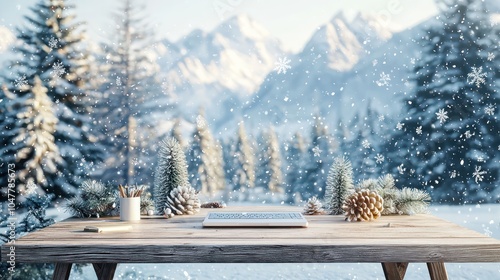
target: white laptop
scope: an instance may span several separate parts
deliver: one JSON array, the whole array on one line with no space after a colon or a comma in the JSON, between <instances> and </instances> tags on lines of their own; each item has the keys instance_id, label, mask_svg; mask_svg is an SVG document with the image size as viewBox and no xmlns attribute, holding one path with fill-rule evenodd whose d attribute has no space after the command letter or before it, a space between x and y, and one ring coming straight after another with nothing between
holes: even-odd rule
<instances>
[{"instance_id":1,"label":"white laptop","mask_svg":"<svg viewBox=\"0 0 500 280\"><path fill-rule=\"evenodd\" d=\"M202 223L204 227L308 227L308 222L301 213L297 212L209 212Z\"/></svg>"}]
</instances>

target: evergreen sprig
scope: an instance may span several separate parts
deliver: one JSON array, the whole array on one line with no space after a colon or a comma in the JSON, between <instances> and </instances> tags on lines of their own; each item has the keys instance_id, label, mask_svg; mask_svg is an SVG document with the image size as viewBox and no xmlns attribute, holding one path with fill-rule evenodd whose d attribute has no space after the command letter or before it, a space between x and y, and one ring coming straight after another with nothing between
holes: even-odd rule
<instances>
[{"instance_id":1,"label":"evergreen sprig","mask_svg":"<svg viewBox=\"0 0 500 280\"><path fill-rule=\"evenodd\" d=\"M73 216L80 217L93 217L108 216L112 215L116 207L117 195L116 191L110 185L109 187L98 181L92 180L85 180L80 187L80 194L69 200L65 208L70 211Z\"/></svg>"},{"instance_id":2,"label":"evergreen sprig","mask_svg":"<svg viewBox=\"0 0 500 280\"><path fill-rule=\"evenodd\" d=\"M395 201L395 207L398 214L410 215L423 213L427 213L429 204L430 196L427 192L417 189L411 188L407 188L405 187L399 191L397 197Z\"/></svg>"}]
</instances>

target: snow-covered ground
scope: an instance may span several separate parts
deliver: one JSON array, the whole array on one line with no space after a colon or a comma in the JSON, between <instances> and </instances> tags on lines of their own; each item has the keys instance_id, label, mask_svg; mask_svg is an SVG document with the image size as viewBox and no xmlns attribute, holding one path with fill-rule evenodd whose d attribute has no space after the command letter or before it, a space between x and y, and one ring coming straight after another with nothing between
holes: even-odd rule
<instances>
[{"instance_id":1,"label":"snow-covered ground","mask_svg":"<svg viewBox=\"0 0 500 280\"><path fill-rule=\"evenodd\" d=\"M384 279L383 271L380 264L358 264L353 264L220 264L120 264L117 269L115 279L253 279L376 279ZM500 205L445 206L434 206L430 208L432 214L460 225L491 236L500 240ZM481 263L469 264L446 264L447 271L450 279L499 279L500 271L500 263ZM430 279L425 264L411 264L404 279ZM74 274L70 279L95 279L95 275L91 267L86 266L83 275Z\"/></svg>"}]
</instances>

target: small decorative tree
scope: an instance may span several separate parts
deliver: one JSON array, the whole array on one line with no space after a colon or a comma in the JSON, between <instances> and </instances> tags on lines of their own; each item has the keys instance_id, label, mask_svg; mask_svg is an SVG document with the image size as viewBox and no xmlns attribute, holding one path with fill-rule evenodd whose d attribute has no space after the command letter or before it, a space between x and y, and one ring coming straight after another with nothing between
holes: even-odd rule
<instances>
[{"instance_id":1,"label":"small decorative tree","mask_svg":"<svg viewBox=\"0 0 500 280\"><path fill-rule=\"evenodd\" d=\"M163 141L160 145L158 156L158 165L155 173L154 184L154 197L156 212L163 215L165 206L168 201L169 194L174 189L180 186L190 186L188 180L187 165L185 155L179 143L174 138L169 138Z\"/></svg>"},{"instance_id":2,"label":"small decorative tree","mask_svg":"<svg viewBox=\"0 0 500 280\"><path fill-rule=\"evenodd\" d=\"M331 215L338 215L344 213L342 206L347 196L354 190L353 177L353 172L351 164L348 159L341 157L335 159L333 164L330 170L327 178L327 182L325 194L325 198L327 209Z\"/></svg>"}]
</instances>

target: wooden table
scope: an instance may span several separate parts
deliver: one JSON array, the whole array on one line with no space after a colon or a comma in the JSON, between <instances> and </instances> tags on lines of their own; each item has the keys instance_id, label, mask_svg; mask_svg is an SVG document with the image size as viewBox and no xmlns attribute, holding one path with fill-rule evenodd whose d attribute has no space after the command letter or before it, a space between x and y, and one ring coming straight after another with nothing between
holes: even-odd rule
<instances>
[{"instance_id":1,"label":"wooden table","mask_svg":"<svg viewBox=\"0 0 500 280\"><path fill-rule=\"evenodd\" d=\"M429 215L401 216L384 216L373 222L345 222L342 216L308 216L309 228L202 228L201 222L208 211L217 211L221 209L203 209L199 214L191 216L178 216L171 219L145 219L133 224L132 232L110 233L88 233L82 231L85 226L123 223L115 219L69 219L23 237L16 241L16 262L29 263L57 263L53 279L68 279L72 263L92 263L99 279L112 279L118 263L291 263L370 262L381 263L386 279L403 279L409 262L423 262L427 264L431 279L447 279L444 263L500 262L500 241ZM266 207L232 207L221 210L228 211L301 211L295 207ZM2 261L7 261L8 245L2 245Z\"/></svg>"}]
</instances>

